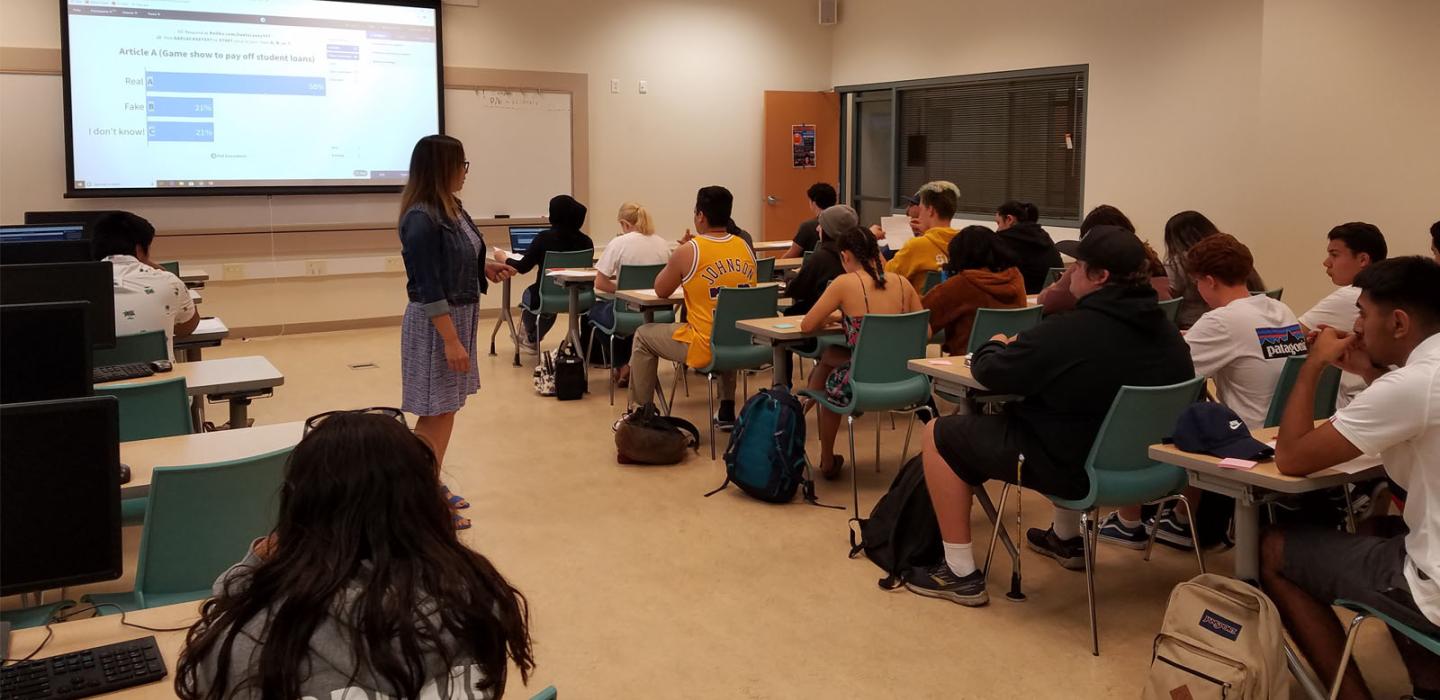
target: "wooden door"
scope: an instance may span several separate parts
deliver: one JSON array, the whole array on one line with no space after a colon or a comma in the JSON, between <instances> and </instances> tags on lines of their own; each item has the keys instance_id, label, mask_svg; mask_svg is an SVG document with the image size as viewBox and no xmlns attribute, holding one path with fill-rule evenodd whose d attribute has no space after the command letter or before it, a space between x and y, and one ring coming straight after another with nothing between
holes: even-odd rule
<instances>
[{"instance_id":1,"label":"wooden door","mask_svg":"<svg viewBox=\"0 0 1440 700\"><path fill-rule=\"evenodd\" d=\"M801 222L812 217L805 192L815 182L826 182L839 187L840 100L836 92L766 91L764 97L764 166L761 240L789 240ZM813 134L813 161L809 156L811 149L803 142L808 134Z\"/></svg>"}]
</instances>

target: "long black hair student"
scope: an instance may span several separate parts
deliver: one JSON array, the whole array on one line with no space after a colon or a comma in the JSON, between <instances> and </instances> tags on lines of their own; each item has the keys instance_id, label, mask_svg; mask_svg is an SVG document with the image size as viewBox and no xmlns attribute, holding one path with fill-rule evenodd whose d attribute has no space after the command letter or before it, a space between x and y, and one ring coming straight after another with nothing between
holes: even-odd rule
<instances>
[{"instance_id":1,"label":"long black hair student","mask_svg":"<svg viewBox=\"0 0 1440 700\"><path fill-rule=\"evenodd\" d=\"M972 225L964 228L952 239L948 247L948 260L944 269L952 276L968 269L984 269L994 272L1002 272L1017 265L1016 258L1010 249L1003 244L998 234L984 226Z\"/></svg>"},{"instance_id":2,"label":"long black hair student","mask_svg":"<svg viewBox=\"0 0 1440 700\"><path fill-rule=\"evenodd\" d=\"M848 252L854 259L857 265L874 280L875 287L882 290L886 288L885 261L874 236L868 231L857 226L841 231L835 238L836 249L843 254Z\"/></svg>"},{"instance_id":3,"label":"long black hair student","mask_svg":"<svg viewBox=\"0 0 1440 700\"><path fill-rule=\"evenodd\" d=\"M428 444L410 432L397 408L323 414L307 421L307 434L290 457L279 497L279 522L270 538L258 541L244 562L227 572L216 585L216 597L204 605L200 620L190 630L176 672L175 691L187 700L235 697L298 698L359 686L394 697L416 698L433 683L442 697L500 697L505 689L508 657L527 681L533 667L527 603L486 558L458 541L438 479L434 455ZM453 678L468 687L450 687Z\"/></svg>"}]
</instances>

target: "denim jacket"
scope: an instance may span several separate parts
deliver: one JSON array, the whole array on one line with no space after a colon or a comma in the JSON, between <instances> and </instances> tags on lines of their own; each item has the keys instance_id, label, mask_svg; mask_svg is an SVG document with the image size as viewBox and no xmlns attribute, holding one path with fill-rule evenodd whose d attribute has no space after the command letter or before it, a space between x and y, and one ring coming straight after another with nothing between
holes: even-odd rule
<instances>
[{"instance_id":1,"label":"denim jacket","mask_svg":"<svg viewBox=\"0 0 1440 700\"><path fill-rule=\"evenodd\" d=\"M465 212L460 210L465 223L472 227L480 238L479 251L474 250L462 229L447 221L434 219L417 205L408 210L401 219L399 234L407 277L407 293L409 301L423 306L428 316L433 317L448 314L451 305L477 304L486 285L482 273L486 248L483 237Z\"/></svg>"}]
</instances>

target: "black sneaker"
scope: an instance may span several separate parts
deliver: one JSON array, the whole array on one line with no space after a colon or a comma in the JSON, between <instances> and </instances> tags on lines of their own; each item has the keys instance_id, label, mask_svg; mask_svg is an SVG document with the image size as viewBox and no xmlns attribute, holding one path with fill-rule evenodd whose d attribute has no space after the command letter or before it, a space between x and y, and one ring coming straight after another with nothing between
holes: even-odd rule
<instances>
[{"instance_id":1,"label":"black sneaker","mask_svg":"<svg viewBox=\"0 0 1440 700\"><path fill-rule=\"evenodd\" d=\"M732 431L736 423L735 402L726 400L720 402L720 406L715 416L716 428L722 432L728 432Z\"/></svg>"},{"instance_id":2,"label":"black sneaker","mask_svg":"<svg viewBox=\"0 0 1440 700\"><path fill-rule=\"evenodd\" d=\"M1189 522L1181 523L1174 508L1169 508L1158 515L1153 526L1155 530L1155 537L1157 541L1176 548L1188 550L1194 547L1193 535Z\"/></svg>"},{"instance_id":3,"label":"black sneaker","mask_svg":"<svg viewBox=\"0 0 1440 700\"><path fill-rule=\"evenodd\" d=\"M1060 539L1051 527L1044 530L1032 528L1027 531L1027 543L1030 549L1041 554L1054 558L1064 568L1077 571L1085 571L1084 549L1081 537L1077 537L1067 540Z\"/></svg>"},{"instance_id":4,"label":"black sneaker","mask_svg":"<svg viewBox=\"0 0 1440 700\"><path fill-rule=\"evenodd\" d=\"M905 587L918 595L947 600L967 607L978 607L988 604L989 599L983 572L978 570L965 577L958 577L945 562L926 568L918 567L912 568L906 579Z\"/></svg>"},{"instance_id":5,"label":"black sneaker","mask_svg":"<svg viewBox=\"0 0 1440 700\"><path fill-rule=\"evenodd\" d=\"M1143 523L1137 524L1134 528L1127 527L1121 522L1118 512L1111 511L1100 523L1097 537L1101 541L1132 549L1143 550L1148 542L1148 532Z\"/></svg>"}]
</instances>

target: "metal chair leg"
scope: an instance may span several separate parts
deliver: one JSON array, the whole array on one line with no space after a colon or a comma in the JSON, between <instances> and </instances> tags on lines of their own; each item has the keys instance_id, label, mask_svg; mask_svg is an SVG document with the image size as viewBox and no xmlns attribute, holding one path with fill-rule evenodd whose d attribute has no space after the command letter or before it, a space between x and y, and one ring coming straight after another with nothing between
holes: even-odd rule
<instances>
[{"instance_id":1,"label":"metal chair leg","mask_svg":"<svg viewBox=\"0 0 1440 700\"><path fill-rule=\"evenodd\" d=\"M1186 512L1186 516L1190 523L1192 544L1196 557L1199 569L1202 574L1206 573L1206 569L1203 557L1203 551L1198 536L1198 521L1196 514L1195 506L1190 503L1187 497L1182 494L1177 496L1177 500L1184 505Z\"/></svg>"},{"instance_id":2,"label":"metal chair leg","mask_svg":"<svg viewBox=\"0 0 1440 700\"><path fill-rule=\"evenodd\" d=\"M907 425L907 433L902 448L902 452L900 458L899 468L903 468L906 462L908 451L908 446L913 432L913 428L916 420L916 412L909 412L909 419Z\"/></svg>"},{"instance_id":3,"label":"metal chair leg","mask_svg":"<svg viewBox=\"0 0 1440 700\"><path fill-rule=\"evenodd\" d=\"M615 352L614 347L615 337L611 335L609 341L609 357L608 364L610 365L609 380L609 401L611 406L614 407L615 391L617 387L617 369L614 365Z\"/></svg>"},{"instance_id":4,"label":"metal chair leg","mask_svg":"<svg viewBox=\"0 0 1440 700\"><path fill-rule=\"evenodd\" d=\"M1164 506L1162 504L1156 512L1154 524L1149 529L1146 545L1144 551L1144 561L1150 561L1153 548L1155 542L1159 519L1164 510ZM1144 525L1142 517L1142 527ZM1193 527L1192 529L1192 539L1193 537Z\"/></svg>"},{"instance_id":5,"label":"metal chair leg","mask_svg":"<svg viewBox=\"0 0 1440 700\"><path fill-rule=\"evenodd\" d=\"M1356 524L1350 484L1345 484L1340 486L1344 496L1346 508L1346 521L1347 531L1351 534L1356 533Z\"/></svg>"},{"instance_id":6,"label":"metal chair leg","mask_svg":"<svg viewBox=\"0 0 1440 700\"><path fill-rule=\"evenodd\" d=\"M709 432L711 457L713 462L717 457L716 445L715 441L716 431L714 387L713 385L714 375L707 375L707 396Z\"/></svg>"},{"instance_id":7,"label":"metal chair leg","mask_svg":"<svg viewBox=\"0 0 1440 700\"><path fill-rule=\"evenodd\" d=\"M876 474L880 473L881 449L881 426L882 416L877 413L875 419L875 458L874 467Z\"/></svg>"},{"instance_id":8,"label":"metal chair leg","mask_svg":"<svg viewBox=\"0 0 1440 700\"><path fill-rule=\"evenodd\" d=\"M847 415L847 428L851 466L852 496L854 508L854 514L856 518L860 517L858 505L858 464L856 461L855 438L855 432L854 428L855 418L854 413ZM817 421L818 419L818 411L825 410L823 407L817 407Z\"/></svg>"},{"instance_id":9,"label":"metal chair leg","mask_svg":"<svg viewBox=\"0 0 1440 700\"><path fill-rule=\"evenodd\" d=\"M1003 526L1001 521L1011 485L1003 482L1002 488L993 523L992 535L987 550L984 569L987 585L989 578L995 547Z\"/></svg>"},{"instance_id":10,"label":"metal chair leg","mask_svg":"<svg viewBox=\"0 0 1440 700\"><path fill-rule=\"evenodd\" d=\"M1082 543L1084 547L1084 555L1086 570L1086 586L1090 625L1092 636L1092 656L1098 656L1099 652L1095 586L1094 582L1095 554L1096 545L1094 538L1096 533L1095 529L1094 514L1096 510L1081 512Z\"/></svg>"},{"instance_id":11,"label":"metal chair leg","mask_svg":"<svg viewBox=\"0 0 1440 700\"><path fill-rule=\"evenodd\" d=\"M1329 700L1337 700L1353 651L1360 627L1369 616L1362 612L1356 614L1349 625L1345 644L1339 662L1338 669L1329 693Z\"/></svg>"}]
</instances>

